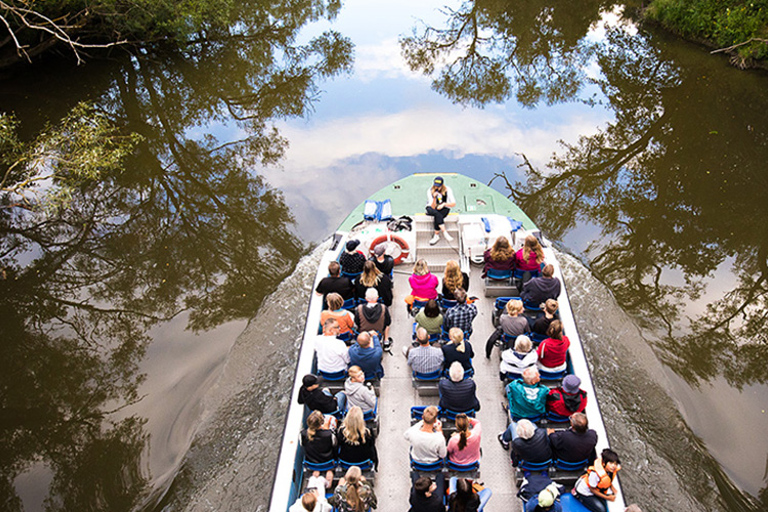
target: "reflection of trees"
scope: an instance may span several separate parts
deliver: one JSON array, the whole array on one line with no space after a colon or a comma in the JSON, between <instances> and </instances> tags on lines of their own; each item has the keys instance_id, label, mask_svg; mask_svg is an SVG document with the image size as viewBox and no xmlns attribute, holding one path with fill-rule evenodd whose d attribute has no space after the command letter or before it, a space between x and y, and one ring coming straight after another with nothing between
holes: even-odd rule
<instances>
[{"instance_id":1,"label":"reflection of trees","mask_svg":"<svg viewBox=\"0 0 768 512\"><path fill-rule=\"evenodd\" d=\"M190 328L206 330L232 318L250 318L263 299L291 269L305 248L291 233L292 217L280 194L248 171L253 161L275 162L287 143L271 126L272 119L304 114L317 93L316 80L350 68L350 43L332 31L300 47L293 44L299 29L309 21L335 14L336 2L305 0L275 5L257 1L243 2L240 20L227 31L213 32L181 49L154 49L121 62L111 88L95 102L118 127L143 136L136 153L121 169L81 182L69 190L66 207L17 212L6 208L0 221L0 261L6 279L0 281L2 356L0 431L4 444L0 460L3 509L17 509L21 505L13 490L13 479L35 463L45 465L54 474L46 507L55 510L128 510L137 506L148 484L141 462L146 439L141 418L112 421L110 412L138 399L137 388L143 378L136 370L147 346L146 328L183 310L190 311ZM194 136L216 122L243 133L242 141L223 144L211 135Z\"/></svg>"},{"instance_id":2,"label":"reflection of trees","mask_svg":"<svg viewBox=\"0 0 768 512\"><path fill-rule=\"evenodd\" d=\"M584 70L594 46L584 39L592 23L599 19L601 12L616 4L610 0L592 0L580 3L576 10L571 3L555 0L542 0L527 2L510 2L495 0L466 1L456 10L446 9L447 20L444 28L426 27L401 40L403 52L411 68L429 74L439 72L432 85L435 89L455 102L480 106L492 101L501 102L514 95L522 105L531 106L542 100L553 103L572 98L585 82Z\"/></svg>"}]
</instances>

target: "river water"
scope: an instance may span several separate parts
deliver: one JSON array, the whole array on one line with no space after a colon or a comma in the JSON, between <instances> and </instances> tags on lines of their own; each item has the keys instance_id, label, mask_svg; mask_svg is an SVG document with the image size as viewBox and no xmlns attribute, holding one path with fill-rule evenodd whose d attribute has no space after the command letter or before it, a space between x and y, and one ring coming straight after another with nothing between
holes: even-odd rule
<instances>
[{"instance_id":1,"label":"river water","mask_svg":"<svg viewBox=\"0 0 768 512\"><path fill-rule=\"evenodd\" d=\"M250 38L219 35L180 52L156 47L135 58L119 52L77 68L54 62L12 72L0 84L0 109L15 113L26 139L59 120L79 101L90 101L143 140L121 174L75 195L67 211L3 217L2 498L3 510L250 510L266 508L306 300L323 241L355 205L384 185L416 171L462 172L511 194L558 245L614 447L622 454L624 492L646 510L766 511L768 357L765 330L768 224L766 164L768 157L768 75L731 69L725 58L628 20L634 12L607 1L588 1L579 6L554 2L347 2L340 6L308 0L276 7L264 2L244 1L243 18L232 32L256 34Z\"/></svg>"}]
</instances>

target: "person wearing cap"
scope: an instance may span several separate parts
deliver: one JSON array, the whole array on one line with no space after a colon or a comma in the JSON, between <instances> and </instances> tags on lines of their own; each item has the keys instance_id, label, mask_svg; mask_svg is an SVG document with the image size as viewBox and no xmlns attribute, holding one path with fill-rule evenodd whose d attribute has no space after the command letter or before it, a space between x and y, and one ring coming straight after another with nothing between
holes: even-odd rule
<instances>
[{"instance_id":1,"label":"person wearing cap","mask_svg":"<svg viewBox=\"0 0 768 512\"><path fill-rule=\"evenodd\" d=\"M595 448L598 438L597 433L593 430L588 428L588 418L584 413L578 412L570 416L570 427L565 430L560 430L548 429L550 443L554 457L565 462L575 463L583 461L592 461L597 458Z\"/></svg>"},{"instance_id":2,"label":"person wearing cap","mask_svg":"<svg viewBox=\"0 0 768 512\"><path fill-rule=\"evenodd\" d=\"M580 378L574 374L569 374L563 380L561 386L550 390L547 397L546 410L564 417L568 417L577 412L581 412L585 410L587 403L587 392L579 387L581 383Z\"/></svg>"},{"instance_id":3,"label":"person wearing cap","mask_svg":"<svg viewBox=\"0 0 768 512\"><path fill-rule=\"evenodd\" d=\"M335 396L332 396L329 390L320 388L318 376L311 374L306 374L302 380L302 385L298 393L298 403L306 405L309 410L318 410L325 414L330 414L345 409L346 397L343 391L339 391Z\"/></svg>"},{"instance_id":4,"label":"person wearing cap","mask_svg":"<svg viewBox=\"0 0 768 512\"><path fill-rule=\"evenodd\" d=\"M440 233L442 233L447 242L451 242L453 238L447 231L444 222L445 217L450 213L450 209L456 206L456 202L452 190L444 182L443 177L434 177L433 186L427 191L427 204L426 211L428 215L433 217L434 235L430 241L430 245L435 245L439 240Z\"/></svg>"},{"instance_id":5,"label":"person wearing cap","mask_svg":"<svg viewBox=\"0 0 768 512\"><path fill-rule=\"evenodd\" d=\"M339 257L339 263L341 267L341 271L348 274L361 274L367 258L360 252L356 250L360 244L360 240L350 240L346 243L345 250Z\"/></svg>"},{"instance_id":6,"label":"person wearing cap","mask_svg":"<svg viewBox=\"0 0 768 512\"><path fill-rule=\"evenodd\" d=\"M376 266L381 273L391 277L394 266L394 260L391 255L386 254L386 243L379 243L374 249L374 253L370 260L373 261Z\"/></svg>"},{"instance_id":7,"label":"person wearing cap","mask_svg":"<svg viewBox=\"0 0 768 512\"><path fill-rule=\"evenodd\" d=\"M560 494L556 484L552 483L527 502L525 506L525 512L562 512L562 505L557 499Z\"/></svg>"}]
</instances>

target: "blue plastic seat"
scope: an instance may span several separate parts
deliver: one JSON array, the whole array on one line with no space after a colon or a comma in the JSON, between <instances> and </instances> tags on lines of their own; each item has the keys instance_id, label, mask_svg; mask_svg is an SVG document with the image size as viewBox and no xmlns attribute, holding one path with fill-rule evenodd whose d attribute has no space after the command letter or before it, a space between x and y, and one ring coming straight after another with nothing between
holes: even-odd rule
<instances>
[{"instance_id":1,"label":"blue plastic seat","mask_svg":"<svg viewBox=\"0 0 768 512\"><path fill-rule=\"evenodd\" d=\"M458 303L456 300L452 300L443 298L441 300L440 306L445 310L455 307Z\"/></svg>"},{"instance_id":2,"label":"blue plastic seat","mask_svg":"<svg viewBox=\"0 0 768 512\"><path fill-rule=\"evenodd\" d=\"M421 420L423 416L424 409L428 406L412 406L410 410L411 419L414 420Z\"/></svg>"},{"instance_id":3,"label":"blue plastic seat","mask_svg":"<svg viewBox=\"0 0 768 512\"><path fill-rule=\"evenodd\" d=\"M512 336L505 333L502 333L500 340L506 345L510 345L515 341L517 337L516 336Z\"/></svg>"},{"instance_id":4,"label":"blue plastic seat","mask_svg":"<svg viewBox=\"0 0 768 512\"><path fill-rule=\"evenodd\" d=\"M522 378L522 374L517 374L515 373L505 372L501 378L501 380L502 380L506 379L511 381L514 380L521 380Z\"/></svg>"},{"instance_id":5,"label":"blue plastic seat","mask_svg":"<svg viewBox=\"0 0 768 512\"><path fill-rule=\"evenodd\" d=\"M377 416L378 402L378 396L375 401L374 409L364 412L363 417L363 419L367 422L376 420Z\"/></svg>"},{"instance_id":6,"label":"blue plastic seat","mask_svg":"<svg viewBox=\"0 0 768 512\"><path fill-rule=\"evenodd\" d=\"M537 304L533 302L527 301L523 301L523 305L526 310L531 311L535 311L539 312L543 310L542 309L539 304Z\"/></svg>"},{"instance_id":7,"label":"blue plastic seat","mask_svg":"<svg viewBox=\"0 0 768 512\"><path fill-rule=\"evenodd\" d=\"M373 460L369 459L359 462L350 462L339 459L338 464L342 469L346 470L353 466L357 466L363 471L369 470L373 468Z\"/></svg>"},{"instance_id":8,"label":"blue plastic seat","mask_svg":"<svg viewBox=\"0 0 768 512\"><path fill-rule=\"evenodd\" d=\"M551 466L553 461L550 459L542 462L533 462L522 460L518 462L518 467L524 470L531 471L542 471L546 470Z\"/></svg>"},{"instance_id":9,"label":"blue plastic seat","mask_svg":"<svg viewBox=\"0 0 768 512\"><path fill-rule=\"evenodd\" d=\"M557 423L564 423L569 422L570 417L566 416L563 416L550 411L548 411L546 415L546 419L550 422Z\"/></svg>"},{"instance_id":10,"label":"blue plastic seat","mask_svg":"<svg viewBox=\"0 0 768 512\"><path fill-rule=\"evenodd\" d=\"M356 340L357 336L357 334L353 331L346 331L348 332L341 333L336 336L336 338L346 342L348 342Z\"/></svg>"},{"instance_id":11,"label":"blue plastic seat","mask_svg":"<svg viewBox=\"0 0 768 512\"><path fill-rule=\"evenodd\" d=\"M554 459L553 466L557 469L567 471L581 471L588 467L590 463L590 459L585 459L581 461L575 462L571 462L563 461L559 459Z\"/></svg>"},{"instance_id":12,"label":"blue plastic seat","mask_svg":"<svg viewBox=\"0 0 768 512\"><path fill-rule=\"evenodd\" d=\"M438 472L442 471L444 465L444 461L442 459L432 463L424 463L415 461L411 456L410 458L410 463L412 470L416 471L429 472Z\"/></svg>"},{"instance_id":13,"label":"blue plastic seat","mask_svg":"<svg viewBox=\"0 0 768 512\"><path fill-rule=\"evenodd\" d=\"M412 372L412 376L414 380L428 382L435 381L439 381L442 375L442 371L438 369L437 371L426 373L421 373L414 371Z\"/></svg>"},{"instance_id":14,"label":"blue plastic seat","mask_svg":"<svg viewBox=\"0 0 768 512\"><path fill-rule=\"evenodd\" d=\"M321 377L326 381L341 381L346 379L347 375L347 370L341 370L337 372L330 373L328 372L324 372L318 369L317 375Z\"/></svg>"},{"instance_id":15,"label":"blue plastic seat","mask_svg":"<svg viewBox=\"0 0 768 512\"><path fill-rule=\"evenodd\" d=\"M472 409L465 411L453 411L449 409L440 408L439 413L439 417L447 419L453 421L455 421L457 415L462 413L470 417L475 417L476 413L474 409Z\"/></svg>"},{"instance_id":16,"label":"blue plastic seat","mask_svg":"<svg viewBox=\"0 0 768 512\"><path fill-rule=\"evenodd\" d=\"M532 341L533 342L538 344L548 338L548 336L544 334L535 333L533 332L529 332L531 333L527 333L527 334Z\"/></svg>"},{"instance_id":17,"label":"blue plastic seat","mask_svg":"<svg viewBox=\"0 0 768 512\"><path fill-rule=\"evenodd\" d=\"M527 271L516 269L513 273L513 277L516 279L523 279L525 274L529 273L531 278L539 277L540 275L540 270L528 271Z\"/></svg>"},{"instance_id":18,"label":"blue plastic seat","mask_svg":"<svg viewBox=\"0 0 768 512\"><path fill-rule=\"evenodd\" d=\"M473 367L470 367L470 368L464 371L463 381L464 380L473 377L475 372ZM445 369L442 373L442 377L446 378L450 378L449 373L449 369ZM471 358L470 360L470 365L471 363Z\"/></svg>"},{"instance_id":19,"label":"blue plastic seat","mask_svg":"<svg viewBox=\"0 0 768 512\"><path fill-rule=\"evenodd\" d=\"M523 417L511 416L512 421L516 423L520 421L522 419L527 419L533 423L539 422L544 416L543 414L542 414L530 417Z\"/></svg>"},{"instance_id":20,"label":"blue plastic seat","mask_svg":"<svg viewBox=\"0 0 768 512\"><path fill-rule=\"evenodd\" d=\"M354 297L345 300L342 306L342 309L353 311L357 305L357 299Z\"/></svg>"},{"instance_id":21,"label":"blue plastic seat","mask_svg":"<svg viewBox=\"0 0 768 512\"><path fill-rule=\"evenodd\" d=\"M486 278L493 280L509 280L513 275L513 271L511 270L487 269L486 274Z\"/></svg>"},{"instance_id":22,"label":"blue plastic seat","mask_svg":"<svg viewBox=\"0 0 768 512\"><path fill-rule=\"evenodd\" d=\"M479 470L480 465L478 460L473 463L467 464L460 464L447 460L446 465L447 469L452 471L463 472L469 472Z\"/></svg>"},{"instance_id":23,"label":"blue plastic seat","mask_svg":"<svg viewBox=\"0 0 768 512\"><path fill-rule=\"evenodd\" d=\"M411 307L411 313L414 317L418 311L426 306L428 301L424 301L415 299Z\"/></svg>"},{"instance_id":24,"label":"blue plastic seat","mask_svg":"<svg viewBox=\"0 0 768 512\"><path fill-rule=\"evenodd\" d=\"M337 460L332 460L322 463L315 463L304 460L303 462L303 466L306 470L313 471L320 471L322 472L335 469L337 465Z\"/></svg>"},{"instance_id":25,"label":"blue plastic seat","mask_svg":"<svg viewBox=\"0 0 768 512\"><path fill-rule=\"evenodd\" d=\"M362 272L353 273L342 271L340 272L340 276L349 278L353 283L355 283L357 279L362 273Z\"/></svg>"},{"instance_id":26,"label":"blue plastic seat","mask_svg":"<svg viewBox=\"0 0 768 512\"><path fill-rule=\"evenodd\" d=\"M563 370L558 372L552 372L539 369L540 378L544 380L559 380L563 378L567 375L567 370Z\"/></svg>"}]
</instances>

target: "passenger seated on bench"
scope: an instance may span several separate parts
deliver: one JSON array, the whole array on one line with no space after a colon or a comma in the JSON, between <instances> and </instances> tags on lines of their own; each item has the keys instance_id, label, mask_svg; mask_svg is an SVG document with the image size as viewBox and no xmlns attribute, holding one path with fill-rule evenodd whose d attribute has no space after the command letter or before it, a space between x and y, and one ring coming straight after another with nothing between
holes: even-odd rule
<instances>
[{"instance_id":1,"label":"passenger seated on bench","mask_svg":"<svg viewBox=\"0 0 768 512\"><path fill-rule=\"evenodd\" d=\"M430 239L429 244L434 246L439 240L439 235L442 231L444 237L447 242L451 242L453 238L447 231L444 222L445 217L450 213L450 209L457 205L451 188L445 185L442 177L436 177L431 188L427 191L427 200L426 213L433 218L434 236Z\"/></svg>"},{"instance_id":2,"label":"passenger seated on bench","mask_svg":"<svg viewBox=\"0 0 768 512\"><path fill-rule=\"evenodd\" d=\"M326 499L326 489L329 488L333 479L333 471L329 470L325 476L320 475L320 472L314 471L312 476L308 480L306 491L303 495L299 497L295 503L289 508L289 512L331 512L333 508Z\"/></svg>"},{"instance_id":3,"label":"passenger seated on bench","mask_svg":"<svg viewBox=\"0 0 768 512\"><path fill-rule=\"evenodd\" d=\"M376 397L374 389L370 383L365 384L365 373L361 370L359 366L351 366L348 371L348 377L345 383L345 387L344 391L346 396L347 404L347 409L358 405L364 413L373 410L376 405Z\"/></svg>"},{"instance_id":4,"label":"passenger seated on bench","mask_svg":"<svg viewBox=\"0 0 768 512\"><path fill-rule=\"evenodd\" d=\"M443 278L442 289L442 295L445 300L456 300L454 294L457 288L461 288L467 291L469 284L469 277L466 273L461 271L458 261L453 260L449 260L446 264Z\"/></svg>"},{"instance_id":5,"label":"passenger seated on bench","mask_svg":"<svg viewBox=\"0 0 768 512\"><path fill-rule=\"evenodd\" d=\"M537 238L533 235L528 235L525 240L523 248L519 249L515 254L515 268L522 271L538 271L545 258L543 250Z\"/></svg>"},{"instance_id":6,"label":"passenger seated on bench","mask_svg":"<svg viewBox=\"0 0 768 512\"><path fill-rule=\"evenodd\" d=\"M378 292L375 288L368 288L365 294L366 303L358 305L355 309L354 321L359 331L375 331L383 334L385 339L389 339L389 335L391 322L391 315L388 307L378 302L379 297Z\"/></svg>"},{"instance_id":7,"label":"passenger seated on bench","mask_svg":"<svg viewBox=\"0 0 768 512\"><path fill-rule=\"evenodd\" d=\"M527 318L521 315L524 310L523 301L516 299L512 299L507 302L504 312L499 319L499 324L504 334L511 337L515 337L523 334L529 332L530 326Z\"/></svg>"},{"instance_id":8,"label":"passenger seated on bench","mask_svg":"<svg viewBox=\"0 0 768 512\"><path fill-rule=\"evenodd\" d=\"M435 483L428 476L419 476L414 482L411 491L409 502L411 506L408 512L445 512L445 506L443 502L443 496L445 491L444 484L444 478L442 473L437 473ZM413 473L415 478L419 474Z\"/></svg>"},{"instance_id":9,"label":"passenger seated on bench","mask_svg":"<svg viewBox=\"0 0 768 512\"><path fill-rule=\"evenodd\" d=\"M382 360L383 350L376 331L360 332L357 338L357 342L349 347L350 365L357 366L370 378L380 379L384 377L384 370L381 362Z\"/></svg>"},{"instance_id":10,"label":"passenger seated on bench","mask_svg":"<svg viewBox=\"0 0 768 512\"><path fill-rule=\"evenodd\" d=\"M378 464L378 457L375 445L375 438L373 434L366 426L363 413L361 407L354 406L349 409L337 434L338 456L339 459L350 463L361 463L367 460L371 460L376 467Z\"/></svg>"},{"instance_id":11,"label":"passenger seated on bench","mask_svg":"<svg viewBox=\"0 0 768 512\"><path fill-rule=\"evenodd\" d=\"M566 359L570 342L568 338L562 334L562 325L560 320L553 320L547 332L548 338L541 342L537 348L538 360L537 365L540 370L551 372L557 372L565 370L567 366Z\"/></svg>"},{"instance_id":12,"label":"passenger seated on bench","mask_svg":"<svg viewBox=\"0 0 768 512\"><path fill-rule=\"evenodd\" d=\"M438 347L431 346L429 342L429 337L426 329L419 327L416 332L417 338L419 345L416 347L404 347L406 357L409 365L414 372L423 374L427 374L435 372L441 369L444 359L443 350Z\"/></svg>"},{"instance_id":13,"label":"passenger seated on bench","mask_svg":"<svg viewBox=\"0 0 768 512\"><path fill-rule=\"evenodd\" d=\"M561 287L560 280L554 276L554 266L550 264L546 264L541 271L541 276L530 279L524 286L520 296L522 300L537 306L549 299L556 299L560 295Z\"/></svg>"},{"instance_id":14,"label":"passenger seated on bench","mask_svg":"<svg viewBox=\"0 0 768 512\"><path fill-rule=\"evenodd\" d=\"M423 413L422 420L418 422L405 431L404 436L406 440L410 442L410 456L414 461L425 464L430 464L441 460L445 458L447 452L445 439L443 435L441 423L437 420L438 408L434 406L427 406Z\"/></svg>"},{"instance_id":15,"label":"passenger seated on bench","mask_svg":"<svg viewBox=\"0 0 768 512\"><path fill-rule=\"evenodd\" d=\"M317 359L317 367L319 371L326 373L336 373L347 369L349 362L348 348L345 342L336 337L340 331L338 322L335 318L330 318L325 321L323 330L325 334L315 337L315 348Z\"/></svg>"},{"instance_id":16,"label":"passenger seated on bench","mask_svg":"<svg viewBox=\"0 0 768 512\"><path fill-rule=\"evenodd\" d=\"M570 420L570 427L566 430L558 430L548 429L550 444L552 448L554 457L565 462L579 462L585 460L593 461L596 457L595 447L598 439L597 433L593 430L588 428L588 420L585 414L579 412L571 415Z\"/></svg>"},{"instance_id":17,"label":"passenger seated on bench","mask_svg":"<svg viewBox=\"0 0 768 512\"><path fill-rule=\"evenodd\" d=\"M449 332L450 342L442 347L444 357L443 368L449 369L453 362L458 361L462 366L464 371L470 370L472 366L471 360L474 356L473 348L470 342L464 339L464 333L460 328L452 327Z\"/></svg>"},{"instance_id":18,"label":"passenger seated on bench","mask_svg":"<svg viewBox=\"0 0 768 512\"><path fill-rule=\"evenodd\" d=\"M343 411L345 408L346 398L343 391L339 391L335 396L332 396L329 390L320 388L318 377L312 374L308 374L303 377L301 388L298 393L298 403L306 405L309 410L318 410L325 414L330 414L338 410Z\"/></svg>"},{"instance_id":19,"label":"passenger seated on bench","mask_svg":"<svg viewBox=\"0 0 768 512\"><path fill-rule=\"evenodd\" d=\"M326 301L328 308L322 311L320 319L320 323L323 327L326 321L330 318L336 319L340 328L339 334L347 333L351 333L354 327L354 317L349 311L343 308L344 301L340 294L333 292L326 295Z\"/></svg>"},{"instance_id":20,"label":"passenger seated on bench","mask_svg":"<svg viewBox=\"0 0 768 512\"><path fill-rule=\"evenodd\" d=\"M500 236L495 241L491 249L484 251L484 266L481 278L485 278L489 269L504 271L512 271L514 268L515 254L511 247L508 239L504 236Z\"/></svg>"},{"instance_id":21,"label":"passenger seated on bench","mask_svg":"<svg viewBox=\"0 0 768 512\"><path fill-rule=\"evenodd\" d=\"M449 460L457 464L468 465L479 461L482 429L479 421L473 418L469 418L466 414L461 413L456 416L455 423L457 431L452 434L447 445L447 451Z\"/></svg>"},{"instance_id":22,"label":"passenger seated on bench","mask_svg":"<svg viewBox=\"0 0 768 512\"><path fill-rule=\"evenodd\" d=\"M373 261L366 261L364 265L363 272L356 282L356 296L361 299L365 299L366 290L370 288L375 288L384 305L388 307L392 305L392 282L388 274L384 274L378 270Z\"/></svg>"},{"instance_id":23,"label":"passenger seated on bench","mask_svg":"<svg viewBox=\"0 0 768 512\"><path fill-rule=\"evenodd\" d=\"M411 287L411 295L415 298L422 300L437 299L437 294L438 278L430 272L426 260L420 258L414 265L412 274L409 278L409 283Z\"/></svg>"},{"instance_id":24,"label":"passenger seated on bench","mask_svg":"<svg viewBox=\"0 0 768 512\"><path fill-rule=\"evenodd\" d=\"M451 477L449 481L449 503L448 512L481 512L492 495L492 491L488 488L483 488L477 492L471 480L464 478Z\"/></svg>"},{"instance_id":25,"label":"passenger seated on bench","mask_svg":"<svg viewBox=\"0 0 768 512\"><path fill-rule=\"evenodd\" d=\"M461 288L456 288L455 295L457 301L457 305L448 310L444 317L444 329L449 330L454 327L456 327L470 335L472 334L472 323L477 314L477 307L473 304L467 304L467 293Z\"/></svg>"},{"instance_id":26,"label":"passenger seated on bench","mask_svg":"<svg viewBox=\"0 0 768 512\"><path fill-rule=\"evenodd\" d=\"M556 500L560 493L555 483L552 483L527 502L525 506L525 512L562 512L562 506L560 502Z\"/></svg>"},{"instance_id":27,"label":"passenger seated on bench","mask_svg":"<svg viewBox=\"0 0 768 512\"><path fill-rule=\"evenodd\" d=\"M336 452L336 437L332 428L334 418L330 416L326 417L319 411L315 410L307 417L307 428L302 430L300 438L305 454L305 458L308 462L317 463L324 463L334 459Z\"/></svg>"},{"instance_id":28,"label":"passenger seated on bench","mask_svg":"<svg viewBox=\"0 0 768 512\"><path fill-rule=\"evenodd\" d=\"M498 436L501 443L507 450L508 444L515 435L515 418L535 418L545 413L546 398L549 391L548 387L540 383L539 371L534 367L529 367L523 371L523 380L514 380L508 384L506 389L509 411L512 421L509 428Z\"/></svg>"},{"instance_id":29,"label":"passenger seated on bench","mask_svg":"<svg viewBox=\"0 0 768 512\"><path fill-rule=\"evenodd\" d=\"M573 489L573 495L588 509L593 512L607 512L607 507L606 501L616 501L616 490L612 483L620 467L619 456L613 450L604 449L601 454L588 469L586 474L579 478Z\"/></svg>"},{"instance_id":30,"label":"passenger seated on bench","mask_svg":"<svg viewBox=\"0 0 768 512\"><path fill-rule=\"evenodd\" d=\"M350 299L354 297L354 286L349 278L340 276L341 267L337 261L331 261L328 268L329 272L329 276L322 279L316 288L316 294L326 296L331 292L335 292L341 295L344 300Z\"/></svg>"},{"instance_id":31,"label":"passenger seated on bench","mask_svg":"<svg viewBox=\"0 0 768 512\"><path fill-rule=\"evenodd\" d=\"M561 416L567 417L576 412L582 412L586 408L587 402L587 392L579 388L581 381L579 377L574 374L570 374L565 377L560 386L550 390L547 398L547 402L546 406L547 410Z\"/></svg>"},{"instance_id":32,"label":"passenger seated on bench","mask_svg":"<svg viewBox=\"0 0 768 512\"><path fill-rule=\"evenodd\" d=\"M513 374L510 376L521 376L526 368L535 367L538 355L533 348L532 343L529 337L524 335L520 335L515 339L514 348L509 348L503 351L501 355L500 370L500 377L503 381L507 374Z\"/></svg>"},{"instance_id":33,"label":"passenger seated on bench","mask_svg":"<svg viewBox=\"0 0 768 512\"><path fill-rule=\"evenodd\" d=\"M419 326L425 328L430 335L441 333L441 327L443 323L443 316L440 311L440 307L435 299L430 299L424 307L415 315L415 320Z\"/></svg>"},{"instance_id":34,"label":"passenger seated on bench","mask_svg":"<svg viewBox=\"0 0 768 512\"><path fill-rule=\"evenodd\" d=\"M545 303L543 310L543 314L538 317L534 322L531 331L537 334L546 335L550 325L553 320L557 319L556 313L559 309L559 305L557 301L553 299L548 299Z\"/></svg>"},{"instance_id":35,"label":"passenger seated on bench","mask_svg":"<svg viewBox=\"0 0 768 512\"><path fill-rule=\"evenodd\" d=\"M476 384L472 378L464 379L464 369L459 361L454 361L449 368L449 379L445 378L441 379L438 385L438 389L440 397L439 408L446 409L456 412L465 412L473 409L476 411L480 411L480 404L476 394Z\"/></svg>"},{"instance_id":36,"label":"passenger seated on bench","mask_svg":"<svg viewBox=\"0 0 768 512\"><path fill-rule=\"evenodd\" d=\"M386 254L386 243L379 243L374 249L374 255L368 261L373 261L379 271L383 274L389 276L392 274L394 266L394 259L390 255Z\"/></svg>"},{"instance_id":37,"label":"passenger seated on bench","mask_svg":"<svg viewBox=\"0 0 768 512\"><path fill-rule=\"evenodd\" d=\"M365 512L372 508L377 508L377 498L372 487L362 474L360 468L356 466L352 466L347 471L344 477L340 479L331 501L335 508L339 512Z\"/></svg>"},{"instance_id":38,"label":"passenger seated on bench","mask_svg":"<svg viewBox=\"0 0 768 512\"><path fill-rule=\"evenodd\" d=\"M546 429L537 427L530 421L526 419L521 419L515 426L514 436L511 440L511 457L513 466L518 466L521 460L533 463L540 463L552 459L552 453ZM504 440L508 439L512 434L509 428L503 437Z\"/></svg>"},{"instance_id":39,"label":"passenger seated on bench","mask_svg":"<svg viewBox=\"0 0 768 512\"><path fill-rule=\"evenodd\" d=\"M361 252L357 251L357 247L361 244L359 240L349 240L346 244L344 252L339 257L339 263L341 267L341 271L348 274L358 274L362 272L366 257Z\"/></svg>"}]
</instances>

